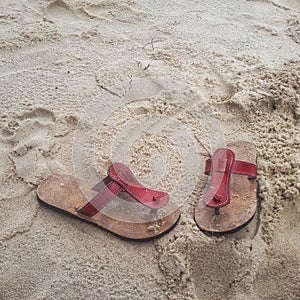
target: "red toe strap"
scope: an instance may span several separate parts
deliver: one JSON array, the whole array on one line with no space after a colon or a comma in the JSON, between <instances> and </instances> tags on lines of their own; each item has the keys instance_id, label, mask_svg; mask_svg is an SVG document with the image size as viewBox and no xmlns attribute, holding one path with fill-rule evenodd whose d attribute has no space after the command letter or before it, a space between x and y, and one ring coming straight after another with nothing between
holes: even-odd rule
<instances>
[{"instance_id":1,"label":"red toe strap","mask_svg":"<svg viewBox=\"0 0 300 300\"><path fill-rule=\"evenodd\" d=\"M204 198L206 205L211 207L218 208L229 204L230 200L230 178L233 166L234 160L234 154L232 150L226 149L219 149L215 151L212 158L210 170L211 176L211 181L210 186Z\"/></svg>"},{"instance_id":2,"label":"red toe strap","mask_svg":"<svg viewBox=\"0 0 300 300\"><path fill-rule=\"evenodd\" d=\"M124 165L120 163L114 163L109 167L108 172L108 176L94 187L93 190L100 192L85 205L77 211L91 217L101 210L103 207L122 191L125 191L141 203L150 208L155 209L161 208L167 204L170 196L166 193L146 188L140 184L129 169L129 168Z\"/></svg>"},{"instance_id":3,"label":"red toe strap","mask_svg":"<svg viewBox=\"0 0 300 300\"><path fill-rule=\"evenodd\" d=\"M218 208L229 204L230 200L230 179L231 173L243 175L246 175L250 178L256 178L257 174L257 166L254 164L234 159L234 153L229 149L223 149L223 148L215 151L212 158L206 161L205 174L210 175L211 173L211 181L210 186L204 198L206 205L211 207Z\"/></svg>"},{"instance_id":4,"label":"red toe strap","mask_svg":"<svg viewBox=\"0 0 300 300\"><path fill-rule=\"evenodd\" d=\"M117 183L128 193L138 201L147 206L153 209L157 209L163 207L168 203L169 197L167 193L149 189L140 184L128 167L120 163L114 163L109 167L108 172L108 176Z\"/></svg>"}]
</instances>

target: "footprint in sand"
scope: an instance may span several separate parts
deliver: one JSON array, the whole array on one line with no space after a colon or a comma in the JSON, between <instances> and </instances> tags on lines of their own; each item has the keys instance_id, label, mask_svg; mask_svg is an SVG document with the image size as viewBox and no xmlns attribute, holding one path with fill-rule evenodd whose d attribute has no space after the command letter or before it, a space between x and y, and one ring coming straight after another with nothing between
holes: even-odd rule
<instances>
[{"instance_id":1,"label":"footprint in sand","mask_svg":"<svg viewBox=\"0 0 300 300\"><path fill-rule=\"evenodd\" d=\"M49 110L42 108L38 108L23 113L19 115L10 116L2 115L0 119L0 153L1 157L0 166L0 170L2 181L0 181L0 211L4 212L0 217L1 228L0 229L0 244L3 239L9 239L20 233L28 231L31 226L36 215L38 204L34 201L35 193L33 186L36 185L49 174L56 172L64 171L65 166L57 160L57 156L60 149L58 145L64 145L63 150L65 149L69 139L72 143L72 135L68 134L76 127L76 119L72 116L65 116L57 117Z\"/></svg>"},{"instance_id":2,"label":"footprint in sand","mask_svg":"<svg viewBox=\"0 0 300 300\"><path fill-rule=\"evenodd\" d=\"M64 117L56 118L51 111L42 108L38 108L28 112L26 112L12 120L8 120L2 131L3 140L10 145L11 149L9 156L14 164L15 172L24 182L36 185L49 174L63 167L52 159L55 153L57 153L59 146L55 139L66 136L70 131L72 127L73 119L69 117Z\"/></svg>"},{"instance_id":3,"label":"footprint in sand","mask_svg":"<svg viewBox=\"0 0 300 300\"><path fill-rule=\"evenodd\" d=\"M46 12L47 18L51 20L65 22L71 22L76 20L77 18L76 14L74 12L65 2L61 0L57 0L48 5Z\"/></svg>"},{"instance_id":4,"label":"footprint in sand","mask_svg":"<svg viewBox=\"0 0 300 300\"><path fill-rule=\"evenodd\" d=\"M85 12L92 18L108 19L112 18L120 22L125 23L130 23L144 20L147 16L146 13L136 8L132 7L132 1L123 1L120 3L117 1L106 1L103 3L97 4L93 4L85 7Z\"/></svg>"}]
</instances>

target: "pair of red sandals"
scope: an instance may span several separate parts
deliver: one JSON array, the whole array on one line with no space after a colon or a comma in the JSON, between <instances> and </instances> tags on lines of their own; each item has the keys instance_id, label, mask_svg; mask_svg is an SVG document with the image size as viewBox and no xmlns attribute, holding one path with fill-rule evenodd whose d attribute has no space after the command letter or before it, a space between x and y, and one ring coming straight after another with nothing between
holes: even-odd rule
<instances>
[{"instance_id":1,"label":"pair of red sandals","mask_svg":"<svg viewBox=\"0 0 300 300\"><path fill-rule=\"evenodd\" d=\"M178 222L180 215L179 207L173 206L167 193L154 190L142 186L127 167L120 163L114 163L109 167L107 177L91 189L86 189L78 183L75 177L67 175L51 175L38 186L37 193L39 200L48 205L104 228L113 233L126 238L137 240L143 240L156 237L170 230ZM196 205L194 218L200 229L206 232L219 233L232 232L242 227L250 221L256 212L256 179L257 171L255 146L250 143L241 141L229 144L227 148L216 149L211 159L206 160L205 174L210 175L210 184L204 196ZM121 202L129 204L121 209L122 203L114 206L115 199L120 199L120 194L126 192L130 197ZM142 203L137 207L134 203Z\"/></svg>"}]
</instances>

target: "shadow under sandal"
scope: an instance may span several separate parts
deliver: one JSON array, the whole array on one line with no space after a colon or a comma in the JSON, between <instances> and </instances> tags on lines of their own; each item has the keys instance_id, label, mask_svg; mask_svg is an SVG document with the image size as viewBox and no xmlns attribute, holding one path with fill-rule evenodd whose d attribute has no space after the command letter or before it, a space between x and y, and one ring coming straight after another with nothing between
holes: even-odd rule
<instances>
[{"instance_id":1,"label":"shadow under sandal","mask_svg":"<svg viewBox=\"0 0 300 300\"><path fill-rule=\"evenodd\" d=\"M169 203L169 195L166 193L146 188L140 184L129 169L124 165L120 163L114 163L109 168L107 177L91 189L87 189L82 185L80 185L75 177L68 175L51 175L39 184L37 191L38 199L43 203L84 220L95 224L113 233L126 238L138 240L150 239L159 236L172 228L176 223L180 217L180 213L178 209L171 210L169 214L158 219L158 212ZM142 205L130 209L129 204L135 204L129 201L121 200L121 204L126 202L125 209L119 209L119 205L112 206L116 212L104 214L101 210L105 209L121 192L125 192L132 197ZM124 218L123 214L129 212L133 217ZM91 199L89 202L86 198Z\"/></svg>"},{"instance_id":2,"label":"shadow under sandal","mask_svg":"<svg viewBox=\"0 0 300 300\"><path fill-rule=\"evenodd\" d=\"M199 228L205 232L218 233L233 232L247 224L253 217L256 211L257 204L256 195L256 179L257 174L256 157L256 150L254 144L244 141L232 142L225 148L218 149L214 152L212 159L206 160L205 174L210 175L210 184L202 200L198 202L195 208L195 220Z\"/></svg>"}]
</instances>

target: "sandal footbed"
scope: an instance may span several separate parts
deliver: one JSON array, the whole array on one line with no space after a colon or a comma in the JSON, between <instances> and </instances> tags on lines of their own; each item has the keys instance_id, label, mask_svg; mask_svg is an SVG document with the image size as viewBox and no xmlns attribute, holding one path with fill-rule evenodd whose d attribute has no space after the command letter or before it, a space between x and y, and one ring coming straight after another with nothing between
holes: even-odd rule
<instances>
[{"instance_id":1,"label":"sandal footbed","mask_svg":"<svg viewBox=\"0 0 300 300\"><path fill-rule=\"evenodd\" d=\"M37 189L37 194L38 198L42 203L55 208L61 211L72 215L82 220L92 223L117 235L125 238L137 240L145 240L156 237L170 230L177 222L180 216L180 211L177 209L161 219L153 221L148 221L137 223L122 221L110 217L100 211L92 217L85 216L76 210L86 204L86 193L83 194L84 188L78 184L76 178L70 175L63 175L55 174L50 176L40 183ZM90 191L92 196L94 192Z\"/></svg>"},{"instance_id":2,"label":"sandal footbed","mask_svg":"<svg viewBox=\"0 0 300 300\"><path fill-rule=\"evenodd\" d=\"M214 233L221 233L232 232L245 225L252 219L256 211L257 206L256 187L256 179L249 179L248 176L236 174L231 174L230 191L230 195L231 199L229 205L220 208L218 216L215 213L215 209L205 205L203 198L196 204L194 218L199 228L204 231ZM243 141L236 141L238 142L233 142L227 145L227 148L231 149L235 154L235 159L251 163L256 164L256 149L254 144Z\"/></svg>"}]
</instances>

